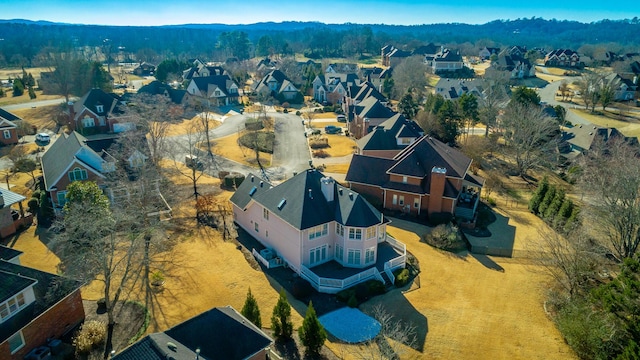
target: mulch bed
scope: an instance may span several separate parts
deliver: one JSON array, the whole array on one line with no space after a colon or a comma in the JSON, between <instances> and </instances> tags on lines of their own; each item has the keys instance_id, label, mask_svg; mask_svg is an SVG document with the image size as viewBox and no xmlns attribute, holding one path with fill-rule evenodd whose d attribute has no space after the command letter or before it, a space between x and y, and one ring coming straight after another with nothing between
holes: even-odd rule
<instances>
[{"instance_id":1,"label":"mulch bed","mask_svg":"<svg viewBox=\"0 0 640 360\"><path fill-rule=\"evenodd\" d=\"M143 306L132 302L119 302L116 306L114 314L116 323L114 329L112 342L113 348L116 352L120 352L130 344L136 335L140 330L144 324L145 314ZM97 302L93 301L83 300L83 304L85 311L85 321L97 320L108 324L107 313L98 309ZM93 350L94 353L103 354L104 348Z\"/></svg>"}]
</instances>

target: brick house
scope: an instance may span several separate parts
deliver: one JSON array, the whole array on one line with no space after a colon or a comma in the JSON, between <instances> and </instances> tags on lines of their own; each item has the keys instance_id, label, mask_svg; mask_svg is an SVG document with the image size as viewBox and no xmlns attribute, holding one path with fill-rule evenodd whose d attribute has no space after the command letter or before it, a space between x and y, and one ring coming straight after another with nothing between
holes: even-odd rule
<instances>
[{"instance_id":1,"label":"brick house","mask_svg":"<svg viewBox=\"0 0 640 360\"><path fill-rule=\"evenodd\" d=\"M392 158L386 158L354 154L346 178L352 189L366 195L374 204L388 210L398 211L416 216L426 216L436 213L449 213L461 218L472 219L477 208L484 179L468 173L472 160L461 152L425 134Z\"/></svg>"},{"instance_id":2,"label":"brick house","mask_svg":"<svg viewBox=\"0 0 640 360\"><path fill-rule=\"evenodd\" d=\"M130 346L112 358L112 360L155 360L178 359L208 359L231 360L240 359L259 360L277 359L281 357L271 351L274 341L259 328L230 306L212 308L163 332L150 334Z\"/></svg>"},{"instance_id":3,"label":"brick house","mask_svg":"<svg viewBox=\"0 0 640 360\"><path fill-rule=\"evenodd\" d=\"M17 144L19 139L18 138L16 121L22 121L22 119L15 115L7 111L0 108L0 144L5 145L10 145Z\"/></svg>"},{"instance_id":4,"label":"brick house","mask_svg":"<svg viewBox=\"0 0 640 360\"><path fill-rule=\"evenodd\" d=\"M375 97L370 96L356 104L345 105L349 130L353 137L357 139L362 138L378 125L395 115L395 112L385 105L385 104Z\"/></svg>"},{"instance_id":5,"label":"brick house","mask_svg":"<svg viewBox=\"0 0 640 360\"><path fill-rule=\"evenodd\" d=\"M124 112L119 108L120 100L116 94L107 93L100 89L92 89L80 99L74 103L69 103L68 110L70 130L77 131L84 135L101 134L119 132L125 130L128 126L121 116Z\"/></svg>"},{"instance_id":6,"label":"brick house","mask_svg":"<svg viewBox=\"0 0 640 360\"><path fill-rule=\"evenodd\" d=\"M366 135L356 141L357 149L357 153L361 155L392 159L403 149L411 145L420 137L425 133L415 121L407 119L401 114L396 114L376 127Z\"/></svg>"},{"instance_id":7,"label":"brick house","mask_svg":"<svg viewBox=\"0 0 640 360\"><path fill-rule=\"evenodd\" d=\"M567 49L555 49L546 54L544 60L544 66L555 67L581 68L585 66L584 65L579 54L573 50Z\"/></svg>"},{"instance_id":8,"label":"brick house","mask_svg":"<svg viewBox=\"0 0 640 360\"><path fill-rule=\"evenodd\" d=\"M85 315L80 290L81 283L55 275L20 265L17 256L7 260L3 255L0 259L0 359L15 360L22 359L33 353L45 354L50 351L46 346L51 339L57 339L71 332L84 320ZM9 251L0 251L0 254L7 254Z\"/></svg>"}]
</instances>

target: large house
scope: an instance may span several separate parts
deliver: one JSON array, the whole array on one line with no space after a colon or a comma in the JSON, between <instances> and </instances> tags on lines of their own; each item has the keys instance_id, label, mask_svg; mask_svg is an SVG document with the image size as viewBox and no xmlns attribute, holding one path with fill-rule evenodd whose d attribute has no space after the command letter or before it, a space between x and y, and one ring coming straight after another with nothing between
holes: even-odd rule
<instances>
[{"instance_id":1,"label":"large house","mask_svg":"<svg viewBox=\"0 0 640 360\"><path fill-rule=\"evenodd\" d=\"M500 48L491 47L487 47L485 46L479 50L479 55L480 59L486 60L490 58L493 54L498 55L500 52Z\"/></svg>"},{"instance_id":2,"label":"large house","mask_svg":"<svg viewBox=\"0 0 640 360\"><path fill-rule=\"evenodd\" d=\"M460 218L473 219L476 210L484 180L469 173L472 160L461 152L425 134L391 158L354 154L346 178L352 189L366 195L384 209L401 212L417 216L427 216L436 213L448 213Z\"/></svg>"},{"instance_id":3,"label":"large house","mask_svg":"<svg viewBox=\"0 0 640 360\"><path fill-rule=\"evenodd\" d=\"M414 143L420 137L425 133L415 121L407 119L401 114L396 114L376 127L366 135L356 141L357 147L357 154L370 156L393 159L401 150Z\"/></svg>"},{"instance_id":4,"label":"large house","mask_svg":"<svg viewBox=\"0 0 640 360\"><path fill-rule=\"evenodd\" d=\"M465 80L445 78L441 78L435 86L435 93L442 96L445 100L455 100L464 94L471 94L475 96L479 99L483 98L485 83L483 79L477 79Z\"/></svg>"},{"instance_id":5,"label":"large house","mask_svg":"<svg viewBox=\"0 0 640 360\"><path fill-rule=\"evenodd\" d=\"M330 63L325 70L326 75L327 74L357 74L357 73L359 69L357 64L351 63Z\"/></svg>"},{"instance_id":6,"label":"large house","mask_svg":"<svg viewBox=\"0 0 640 360\"><path fill-rule=\"evenodd\" d=\"M440 51L432 55L425 55L425 62L434 74L441 72L452 71L458 70L463 68L463 60L460 52L441 47Z\"/></svg>"},{"instance_id":7,"label":"large house","mask_svg":"<svg viewBox=\"0 0 640 360\"><path fill-rule=\"evenodd\" d=\"M576 52L572 50L568 49L556 49L551 51L545 55L544 62L545 66L558 67L577 68L581 68L585 66L581 59L580 55Z\"/></svg>"},{"instance_id":8,"label":"large house","mask_svg":"<svg viewBox=\"0 0 640 360\"><path fill-rule=\"evenodd\" d=\"M278 259L311 283L320 292L334 293L354 284L374 278L385 281L380 272L385 272L389 277L392 270L405 265L406 247L386 235L387 219L357 192L342 186L315 169L310 169L302 172L276 186L250 173L231 198L235 222L263 245L268 253L276 255ZM322 265L331 262L338 264L353 276L343 280L327 279L322 275Z\"/></svg>"},{"instance_id":9,"label":"large house","mask_svg":"<svg viewBox=\"0 0 640 360\"><path fill-rule=\"evenodd\" d=\"M217 75L193 77L187 87L187 91L194 99L200 101L208 106L224 106L238 103L239 92L238 91L238 86L228 75L224 74L225 75Z\"/></svg>"},{"instance_id":10,"label":"large house","mask_svg":"<svg viewBox=\"0 0 640 360\"><path fill-rule=\"evenodd\" d=\"M588 151L594 149L598 142L601 142L605 145L614 141L623 141L630 145L634 146L638 146L638 138L634 137L627 137L614 128L606 128L594 126L578 125L573 127L565 129L562 133L561 140L559 146L559 152L561 157L568 161L572 160L584 154Z\"/></svg>"},{"instance_id":11,"label":"large house","mask_svg":"<svg viewBox=\"0 0 640 360\"><path fill-rule=\"evenodd\" d=\"M161 95L166 97L176 104L184 104L188 103L189 96L186 90L176 89L166 84L156 80L155 80L141 87L138 91L138 93L143 93L151 95Z\"/></svg>"},{"instance_id":12,"label":"large house","mask_svg":"<svg viewBox=\"0 0 640 360\"><path fill-rule=\"evenodd\" d=\"M17 144L19 139L18 138L16 121L22 121L22 119L15 115L1 108L0 109L0 131L2 132L2 136L0 136L0 144L4 145L8 145Z\"/></svg>"},{"instance_id":13,"label":"large house","mask_svg":"<svg viewBox=\"0 0 640 360\"><path fill-rule=\"evenodd\" d=\"M277 355L272 352L274 342L271 338L242 315L230 306L214 308L185 321L165 331L148 335L112 357L112 360L156 360L179 359L207 359L234 360L239 359L258 360L279 359Z\"/></svg>"},{"instance_id":14,"label":"large house","mask_svg":"<svg viewBox=\"0 0 640 360\"><path fill-rule=\"evenodd\" d=\"M74 103L70 103L68 107L69 123L71 130L77 131L85 135L101 134L125 131L129 125L121 118L123 113L119 106L121 101L116 94L107 93L100 89L92 89L80 99Z\"/></svg>"},{"instance_id":15,"label":"large house","mask_svg":"<svg viewBox=\"0 0 640 360\"><path fill-rule=\"evenodd\" d=\"M347 107L346 111L348 122L349 132L357 139L362 138L378 125L395 115L394 111L385 105L386 103L381 101L375 97L368 97L363 100Z\"/></svg>"},{"instance_id":16,"label":"large house","mask_svg":"<svg viewBox=\"0 0 640 360\"><path fill-rule=\"evenodd\" d=\"M494 78L499 77L507 79L520 79L524 78L535 77L535 66L532 66L528 59L516 55L500 54L490 65L485 71L485 75Z\"/></svg>"},{"instance_id":17,"label":"large house","mask_svg":"<svg viewBox=\"0 0 640 360\"><path fill-rule=\"evenodd\" d=\"M154 75L156 70L156 66L152 64L145 62L143 62L133 70L133 74L139 76L152 76Z\"/></svg>"},{"instance_id":18,"label":"large house","mask_svg":"<svg viewBox=\"0 0 640 360\"><path fill-rule=\"evenodd\" d=\"M433 57L437 54L441 47L436 45L432 43L427 44L429 45L424 45L417 48L412 51L408 51L399 49L392 45L387 45L381 48L381 57L383 66L392 67L396 66L410 56Z\"/></svg>"},{"instance_id":19,"label":"large house","mask_svg":"<svg viewBox=\"0 0 640 360\"><path fill-rule=\"evenodd\" d=\"M638 78L636 77L632 80L615 73L611 73L605 77L602 81L605 83L613 85L614 91L614 101L627 101L635 99L635 94L638 89Z\"/></svg>"},{"instance_id":20,"label":"large house","mask_svg":"<svg viewBox=\"0 0 640 360\"><path fill-rule=\"evenodd\" d=\"M85 316L80 291L80 283L55 275L20 265L19 257L21 252L0 245L0 359L12 360L33 359L47 359L52 350L59 348L56 344L57 340L73 331L83 321Z\"/></svg>"},{"instance_id":21,"label":"large house","mask_svg":"<svg viewBox=\"0 0 640 360\"><path fill-rule=\"evenodd\" d=\"M259 81L254 84L253 89L256 93L268 96L272 96L284 102L285 101L295 103L301 103L304 101L304 97L297 87L292 83L282 71L278 70L273 70L268 73Z\"/></svg>"},{"instance_id":22,"label":"large house","mask_svg":"<svg viewBox=\"0 0 640 360\"><path fill-rule=\"evenodd\" d=\"M356 73L343 73L327 72L323 75L317 75L312 84L314 99L319 102L328 102L334 104L342 104L345 96L346 96L352 91L351 88L360 84L360 80Z\"/></svg>"}]
</instances>

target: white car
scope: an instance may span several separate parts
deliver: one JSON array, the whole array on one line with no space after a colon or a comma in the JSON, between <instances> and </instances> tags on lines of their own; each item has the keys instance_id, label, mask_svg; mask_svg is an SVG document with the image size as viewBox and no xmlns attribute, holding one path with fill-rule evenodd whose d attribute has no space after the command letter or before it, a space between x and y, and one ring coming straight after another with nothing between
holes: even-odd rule
<instances>
[{"instance_id":1,"label":"white car","mask_svg":"<svg viewBox=\"0 0 640 360\"><path fill-rule=\"evenodd\" d=\"M50 140L50 135L46 133L37 133L35 137L36 141L44 143L48 143Z\"/></svg>"}]
</instances>

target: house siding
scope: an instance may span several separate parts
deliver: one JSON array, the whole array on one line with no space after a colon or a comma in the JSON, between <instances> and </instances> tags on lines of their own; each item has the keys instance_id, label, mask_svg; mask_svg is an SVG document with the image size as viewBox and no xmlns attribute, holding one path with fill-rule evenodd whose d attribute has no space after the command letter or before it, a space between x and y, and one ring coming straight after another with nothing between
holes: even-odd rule
<instances>
[{"instance_id":1,"label":"house siding","mask_svg":"<svg viewBox=\"0 0 640 360\"><path fill-rule=\"evenodd\" d=\"M407 176L407 180L406 184L421 186L421 178ZM391 174L389 179L391 182L400 183L404 183L403 181L403 177L404 176L400 175Z\"/></svg>"},{"instance_id":2,"label":"house siding","mask_svg":"<svg viewBox=\"0 0 640 360\"><path fill-rule=\"evenodd\" d=\"M84 320L85 316L80 290L78 289L56 304L22 329L25 345L13 355L10 354L8 340L0 344L0 359L7 359L16 360L23 359L32 349L46 344L47 339L59 338L77 326Z\"/></svg>"},{"instance_id":3,"label":"house siding","mask_svg":"<svg viewBox=\"0 0 640 360\"><path fill-rule=\"evenodd\" d=\"M377 157L389 159L393 159L400 151L401 150L362 150L361 153L363 155L375 157Z\"/></svg>"},{"instance_id":4,"label":"house siding","mask_svg":"<svg viewBox=\"0 0 640 360\"><path fill-rule=\"evenodd\" d=\"M18 142L17 130L14 128L0 128L0 143L4 145L8 145L17 144ZM10 135L10 137L6 138L4 134L4 131L9 131Z\"/></svg>"},{"instance_id":5,"label":"house siding","mask_svg":"<svg viewBox=\"0 0 640 360\"><path fill-rule=\"evenodd\" d=\"M273 249L290 264L298 268L301 263L300 232L287 223L271 211L269 215L269 220L264 219L262 206L256 203L252 202L245 211L234 205L234 213L237 214L235 221L248 233L255 238L266 247ZM255 232L255 223L258 223L259 232ZM298 238L298 242L293 240ZM268 237L266 236L268 231Z\"/></svg>"},{"instance_id":6,"label":"house siding","mask_svg":"<svg viewBox=\"0 0 640 360\"><path fill-rule=\"evenodd\" d=\"M71 183L68 173L77 167L83 169L87 171L87 179L82 181L91 181L100 182L100 178L96 175L94 170L82 165L75 162L69 169L61 178L59 181L52 186L58 188L55 190L51 190L50 193L52 203L54 208L59 207L57 196L57 192L66 191L67 186Z\"/></svg>"}]
</instances>

